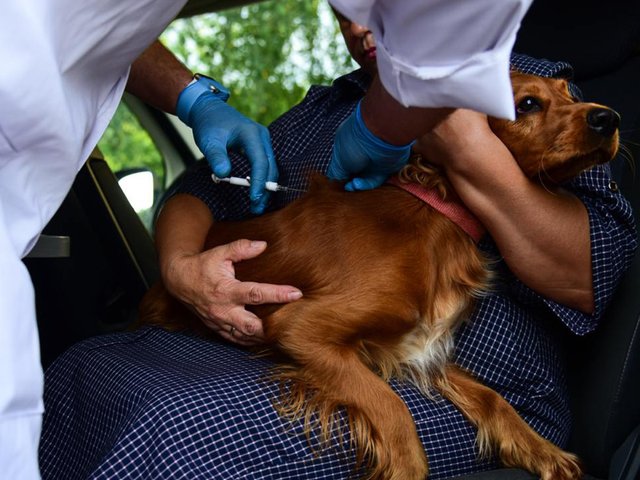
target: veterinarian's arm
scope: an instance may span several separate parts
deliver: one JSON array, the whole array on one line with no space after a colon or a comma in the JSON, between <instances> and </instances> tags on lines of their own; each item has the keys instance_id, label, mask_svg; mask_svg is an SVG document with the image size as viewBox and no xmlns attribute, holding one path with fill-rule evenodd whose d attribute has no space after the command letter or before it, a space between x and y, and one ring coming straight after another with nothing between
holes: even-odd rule
<instances>
[{"instance_id":1,"label":"veterinarian's arm","mask_svg":"<svg viewBox=\"0 0 640 480\"><path fill-rule=\"evenodd\" d=\"M442 165L454 187L464 202L482 222L490 233L509 267L524 283L537 292L555 301L590 314L594 308L588 211L578 198L561 189L548 190L526 178L505 146L490 130L485 116L471 111L458 110L421 140L420 147L429 152L427 157Z\"/></svg>"},{"instance_id":2,"label":"veterinarian's arm","mask_svg":"<svg viewBox=\"0 0 640 480\"><path fill-rule=\"evenodd\" d=\"M278 173L269 133L267 128L249 119L227 104L221 93L213 93L209 88L210 79L203 78L192 84L193 75L173 54L160 43L156 41L136 60L132 66L126 90L148 103L169 113L178 115L183 122L192 128L195 141L207 159L216 175L220 177L228 177L231 171L231 164L226 150L243 151L251 162L251 186L249 190L252 212L260 214L264 211L270 194L264 189L267 181L277 182Z\"/></svg>"},{"instance_id":3,"label":"veterinarian's arm","mask_svg":"<svg viewBox=\"0 0 640 480\"><path fill-rule=\"evenodd\" d=\"M162 278L169 292L194 309L206 325L228 340L245 345L260 344L264 339L261 320L245 308L246 304L285 303L300 298L302 293L294 287L238 281L235 277L233 263L254 257L263 252L266 246L265 242L252 242L248 240L241 240L203 252L203 245L209 229L214 223L209 208L195 196L179 194L171 198L164 207L156 225L156 241ZM231 326L237 330L232 336L229 332Z\"/></svg>"},{"instance_id":4,"label":"veterinarian's arm","mask_svg":"<svg viewBox=\"0 0 640 480\"><path fill-rule=\"evenodd\" d=\"M406 108L399 104L382 86L379 80L375 78L366 96L358 105L355 111L339 128L336 134L332 157L327 173L328 178L340 180L349 180L344 187L349 191L364 190L376 188L386 181L389 176L399 171L408 161L413 140L426 131L430 130L449 113L452 109L438 108Z\"/></svg>"},{"instance_id":5,"label":"veterinarian's arm","mask_svg":"<svg viewBox=\"0 0 640 480\"><path fill-rule=\"evenodd\" d=\"M443 107L461 107L483 112L496 117L513 118L513 101L509 75L509 57L520 23L533 0L454 2L446 0L406 0L399 9L396 0L329 0L333 7L347 18L369 28L376 40L376 57L379 78L373 82L362 103L360 120L353 115L338 129L328 176L338 179L354 178L345 185L348 190L362 190L376 187L406 163L408 144L433 127L445 113Z\"/></svg>"}]
</instances>

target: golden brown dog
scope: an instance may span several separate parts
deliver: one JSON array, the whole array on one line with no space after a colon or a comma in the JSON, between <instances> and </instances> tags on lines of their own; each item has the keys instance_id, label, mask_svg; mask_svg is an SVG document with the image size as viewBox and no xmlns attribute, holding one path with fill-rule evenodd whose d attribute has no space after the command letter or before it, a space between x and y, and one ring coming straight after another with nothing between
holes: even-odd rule
<instances>
[{"instance_id":1,"label":"golden brown dog","mask_svg":"<svg viewBox=\"0 0 640 480\"><path fill-rule=\"evenodd\" d=\"M354 193L345 192L341 184L315 176L308 193L285 209L246 221L215 224L205 244L208 249L241 238L267 240L269 247L262 256L235 265L238 279L298 286L304 293L303 299L284 305L250 306L263 321L269 347L289 359L275 375L291 387L279 403L282 413L307 420L309 412L317 412L324 435L330 434L333 414L340 406L348 412L358 458L367 460L369 478L403 480L424 479L428 472L427 459L408 408L386 383L393 376L412 381L427 395L432 386L455 404L478 430L478 443L482 454L496 453L504 465L525 468L548 480L574 479L580 476L578 461L535 433L502 397L450 362L454 329L468 314L475 298L488 290L491 274L487 262L470 236L444 215L394 183L373 190ZM528 177L555 185L594 165L610 161L617 149L618 114L600 105L575 102L568 93L566 81L512 73L517 117L514 122L490 119L491 128L508 147ZM188 328L206 332L201 322L158 284L147 295L141 305L141 322L173 329ZM446 194L449 185L435 170L414 160L400 176Z\"/></svg>"}]
</instances>

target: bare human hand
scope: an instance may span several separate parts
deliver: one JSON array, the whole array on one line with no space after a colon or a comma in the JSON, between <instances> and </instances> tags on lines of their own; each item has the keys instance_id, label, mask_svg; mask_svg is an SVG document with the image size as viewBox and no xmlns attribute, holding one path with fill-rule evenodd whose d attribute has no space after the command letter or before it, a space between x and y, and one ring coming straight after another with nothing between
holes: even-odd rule
<instances>
[{"instance_id":1,"label":"bare human hand","mask_svg":"<svg viewBox=\"0 0 640 480\"><path fill-rule=\"evenodd\" d=\"M262 241L239 240L196 254L185 254L178 256L171 261L165 280L165 284L171 293L192 308L207 326L231 342L247 346L263 343L265 339L262 322L256 315L246 309L245 305L256 305L266 303L285 303L302 298L302 292L294 287L288 286L239 281L235 277L234 263L256 257L266 249L267 243Z\"/></svg>"}]
</instances>

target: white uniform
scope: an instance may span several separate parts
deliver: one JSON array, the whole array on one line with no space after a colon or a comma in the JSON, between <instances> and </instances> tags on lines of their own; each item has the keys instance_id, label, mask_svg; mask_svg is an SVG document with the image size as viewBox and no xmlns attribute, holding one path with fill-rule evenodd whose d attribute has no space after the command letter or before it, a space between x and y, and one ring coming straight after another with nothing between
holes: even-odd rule
<instances>
[{"instance_id":1,"label":"white uniform","mask_svg":"<svg viewBox=\"0 0 640 480\"><path fill-rule=\"evenodd\" d=\"M3 0L0 6L0 477L10 479L38 479L37 449L42 413L42 380L32 284L21 259L31 248L39 233L59 207L79 169L99 139L111 118L121 97L132 61L160 34L187 0Z\"/></svg>"},{"instance_id":2,"label":"white uniform","mask_svg":"<svg viewBox=\"0 0 640 480\"><path fill-rule=\"evenodd\" d=\"M405 106L436 107L461 107L476 110L494 116L513 119L515 115L509 73L509 57L521 21L533 0L329 0L332 5L346 17L370 28L376 38L378 71L385 89L399 102Z\"/></svg>"}]
</instances>

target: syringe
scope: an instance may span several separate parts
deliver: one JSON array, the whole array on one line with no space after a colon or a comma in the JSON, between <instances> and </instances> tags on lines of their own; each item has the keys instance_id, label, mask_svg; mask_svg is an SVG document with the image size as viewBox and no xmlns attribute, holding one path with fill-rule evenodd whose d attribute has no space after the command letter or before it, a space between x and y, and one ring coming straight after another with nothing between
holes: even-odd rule
<instances>
[{"instance_id":1,"label":"syringe","mask_svg":"<svg viewBox=\"0 0 640 480\"><path fill-rule=\"evenodd\" d=\"M250 186L250 177L240 178L242 177L232 177L222 178L218 177L214 174L212 174L211 177L214 183L218 183L223 182L233 185L248 187ZM268 181L265 186L266 190L275 192L296 191L304 192L306 190L295 189L287 187L280 185L276 182Z\"/></svg>"}]
</instances>

